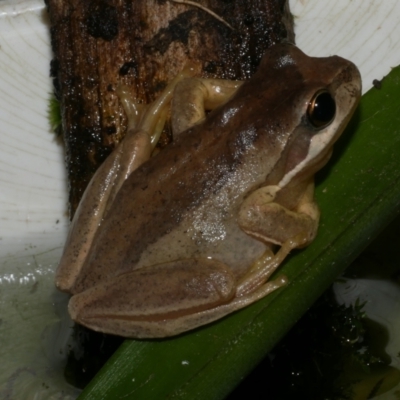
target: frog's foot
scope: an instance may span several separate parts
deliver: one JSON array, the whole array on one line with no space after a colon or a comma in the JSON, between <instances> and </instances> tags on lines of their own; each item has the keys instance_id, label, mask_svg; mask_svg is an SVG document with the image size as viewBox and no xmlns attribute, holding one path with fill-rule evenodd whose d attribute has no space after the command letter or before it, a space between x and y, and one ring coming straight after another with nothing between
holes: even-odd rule
<instances>
[{"instance_id":1,"label":"frog's foot","mask_svg":"<svg viewBox=\"0 0 400 400\"><path fill-rule=\"evenodd\" d=\"M158 141L165 124L166 119L168 114L171 101L174 94L174 90L178 83L187 78L193 77L195 73L196 67L189 62L185 67L166 87L158 98L148 105L140 104L134 99L128 86L120 84L117 88L117 95L128 119L127 135L131 134L137 131L142 131L147 133L150 137L150 141L154 149Z\"/></svg>"},{"instance_id":2,"label":"frog's foot","mask_svg":"<svg viewBox=\"0 0 400 400\"><path fill-rule=\"evenodd\" d=\"M227 102L243 83L243 81L234 81L219 79L187 78L180 81L176 86L172 100L171 113L171 120L174 137L199 122L205 117L205 111L213 109Z\"/></svg>"},{"instance_id":3,"label":"frog's foot","mask_svg":"<svg viewBox=\"0 0 400 400\"><path fill-rule=\"evenodd\" d=\"M217 261L204 259L187 259L138 269L113 278L71 298L69 306L70 315L75 321L92 329L128 337L162 337L174 335L208 322L209 318L203 322L197 322L193 315L198 315L228 303L234 298L236 289L236 281L230 269L224 264Z\"/></svg>"},{"instance_id":4,"label":"frog's foot","mask_svg":"<svg viewBox=\"0 0 400 400\"><path fill-rule=\"evenodd\" d=\"M134 130L137 128L138 124L144 113L146 105L137 102L132 95L130 87L126 85L121 84L117 86L116 91L120 102L123 108L128 119L127 131Z\"/></svg>"}]
</instances>

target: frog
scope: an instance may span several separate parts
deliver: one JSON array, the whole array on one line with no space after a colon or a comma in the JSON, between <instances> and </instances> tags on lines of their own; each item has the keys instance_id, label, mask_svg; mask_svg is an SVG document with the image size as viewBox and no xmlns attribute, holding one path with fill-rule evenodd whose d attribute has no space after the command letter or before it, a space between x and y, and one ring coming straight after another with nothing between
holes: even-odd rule
<instances>
[{"instance_id":1,"label":"frog","mask_svg":"<svg viewBox=\"0 0 400 400\"><path fill-rule=\"evenodd\" d=\"M261 299L288 284L288 279L278 268L292 250L304 248L313 241L317 233L320 213L314 197L314 176L330 159L335 141L339 138L357 106L361 91L361 75L353 63L338 56L316 58L308 56L292 43L278 43L266 51L255 74L249 80L239 81L196 77L195 68L187 68L168 84L161 96L146 107L139 107L122 89L120 95L129 119L127 135L100 167L89 184L75 214L56 275L57 288L71 294L68 309L74 321L96 331L133 338L162 338L181 334L225 317ZM160 151L153 150L169 114L174 136L172 142Z\"/></svg>"}]
</instances>

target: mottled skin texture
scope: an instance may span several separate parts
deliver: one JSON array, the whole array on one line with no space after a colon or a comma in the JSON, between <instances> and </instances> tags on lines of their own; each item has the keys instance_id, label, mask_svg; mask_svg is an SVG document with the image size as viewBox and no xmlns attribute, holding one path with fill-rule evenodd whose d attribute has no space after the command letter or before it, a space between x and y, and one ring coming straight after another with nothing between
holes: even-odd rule
<instances>
[{"instance_id":1,"label":"mottled skin texture","mask_svg":"<svg viewBox=\"0 0 400 400\"><path fill-rule=\"evenodd\" d=\"M214 320L259 299L282 284L278 282L266 283L269 276L291 248L307 245L316 235L319 213L313 198L313 175L329 159L333 143L340 134L352 113L360 95L360 76L354 65L338 57L311 59L291 44L280 44L267 51L256 74L242 85L226 103L215 109L201 122L178 135L176 140L133 172L118 190L102 215L103 219L82 266L67 254L60 263L58 287L74 294L69 310L76 320L97 330L134 337L159 337L176 334ZM328 90L336 101L336 115L326 127L315 129L306 116L308 104L320 89ZM281 252L274 256L271 252L273 244L282 245ZM78 276L66 284L69 267ZM84 230L77 224L76 233L84 238ZM79 253L79 249L69 248L67 242L66 252ZM264 267L256 267L258 260Z\"/></svg>"}]
</instances>

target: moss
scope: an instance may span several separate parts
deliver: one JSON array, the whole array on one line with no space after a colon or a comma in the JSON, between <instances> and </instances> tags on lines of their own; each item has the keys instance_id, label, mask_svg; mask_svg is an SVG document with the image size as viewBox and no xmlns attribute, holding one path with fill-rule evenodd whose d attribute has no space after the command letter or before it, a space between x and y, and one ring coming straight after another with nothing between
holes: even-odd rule
<instances>
[{"instance_id":1,"label":"moss","mask_svg":"<svg viewBox=\"0 0 400 400\"><path fill-rule=\"evenodd\" d=\"M58 100L56 99L54 95L53 94L50 98L49 102L48 111L50 126L53 132L58 136L60 136L62 132L62 126L61 113L60 104Z\"/></svg>"}]
</instances>

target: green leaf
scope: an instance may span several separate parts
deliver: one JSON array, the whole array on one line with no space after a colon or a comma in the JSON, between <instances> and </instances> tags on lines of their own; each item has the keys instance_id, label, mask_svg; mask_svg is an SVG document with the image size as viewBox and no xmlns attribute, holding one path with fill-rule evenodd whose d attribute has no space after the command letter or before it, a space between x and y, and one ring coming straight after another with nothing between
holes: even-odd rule
<instances>
[{"instance_id":1,"label":"green leaf","mask_svg":"<svg viewBox=\"0 0 400 400\"><path fill-rule=\"evenodd\" d=\"M80 400L129 398L142 399L223 399L273 347L291 327L336 278L399 211L400 201L400 69L396 68L384 81L381 90L373 89L363 96L360 106L348 128L336 146L333 159L317 177L316 195L322 214L319 233L315 241L305 250L295 252L285 263L278 273L285 273L290 280L290 284L255 304L216 323L172 339L140 341L127 339L102 370L80 396Z\"/></svg>"}]
</instances>

